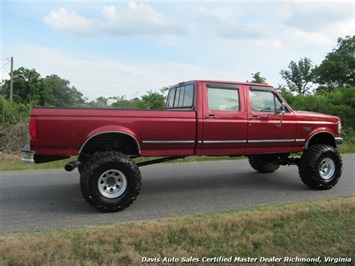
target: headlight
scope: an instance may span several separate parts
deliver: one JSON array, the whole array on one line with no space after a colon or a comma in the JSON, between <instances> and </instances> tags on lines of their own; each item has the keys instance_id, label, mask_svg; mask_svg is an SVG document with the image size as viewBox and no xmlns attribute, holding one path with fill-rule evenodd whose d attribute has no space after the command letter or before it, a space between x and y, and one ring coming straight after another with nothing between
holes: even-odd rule
<instances>
[{"instance_id":1,"label":"headlight","mask_svg":"<svg viewBox=\"0 0 355 266\"><path fill-rule=\"evenodd\" d=\"M338 134L341 134L342 127L341 122L340 120L338 123Z\"/></svg>"}]
</instances>

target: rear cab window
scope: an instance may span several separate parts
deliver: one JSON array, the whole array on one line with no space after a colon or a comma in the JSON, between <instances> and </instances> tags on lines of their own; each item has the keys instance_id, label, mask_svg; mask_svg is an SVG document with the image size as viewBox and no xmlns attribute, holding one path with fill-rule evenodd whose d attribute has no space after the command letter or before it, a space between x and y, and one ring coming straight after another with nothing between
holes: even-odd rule
<instances>
[{"instance_id":1,"label":"rear cab window","mask_svg":"<svg viewBox=\"0 0 355 266\"><path fill-rule=\"evenodd\" d=\"M186 85L178 86L170 89L168 95L166 103L166 109L183 108L191 108L193 107L194 99L194 85L192 84L188 84Z\"/></svg>"}]
</instances>

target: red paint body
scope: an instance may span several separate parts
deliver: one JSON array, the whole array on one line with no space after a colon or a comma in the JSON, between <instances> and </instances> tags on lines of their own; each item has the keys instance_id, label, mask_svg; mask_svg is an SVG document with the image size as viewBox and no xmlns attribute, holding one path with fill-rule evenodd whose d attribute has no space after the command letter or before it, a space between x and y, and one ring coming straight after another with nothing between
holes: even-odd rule
<instances>
[{"instance_id":1,"label":"red paint body","mask_svg":"<svg viewBox=\"0 0 355 266\"><path fill-rule=\"evenodd\" d=\"M32 108L30 124L31 137L30 148L38 155L76 156L91 138L108 132L122 134L133 139L137 146L140 156L180 156L203 155L241 155L271 153L287 153L303 151L309 139L319 134L326 134L334 138L339 137L338 126L340 119L334 116L315 113L293 111L276 91L270 85L233 82L207 81L192 81L175 85L180 86L188 84L193 85L194 89L193 106L188 108L171 108L159 111L143 110L89 109ZM238 99L238 110L210 110L208 103L208 87L228 86L237 87ZM253 111L251 103L251 87L272 93L276 98L285 103L287 111L283 113Z\"/></svg>"}]
</instances>

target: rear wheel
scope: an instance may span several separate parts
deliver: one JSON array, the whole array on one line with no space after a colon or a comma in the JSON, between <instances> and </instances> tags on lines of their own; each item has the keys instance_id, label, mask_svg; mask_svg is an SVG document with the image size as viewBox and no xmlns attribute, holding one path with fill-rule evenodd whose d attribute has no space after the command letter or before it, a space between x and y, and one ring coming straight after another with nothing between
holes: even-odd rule
<instances>
[{"instance_id":1,"label":"rear wheel","mask_svg":"<svg viewBox=\"0 0 355 266\"><path fill-rule=\"evenodd\" d=\"M254 155L248 157L249 161L249 163L253 169L261 173L270 173L274 172L279 168L280 164L273 161L274 157L275 156L269 155Z\"/></svg>"},{"instance_id":2,"label":"rear wheel","mask_svg":"<svg viewBox=\"0 0 355 266\"><path fill-rule=\"evenodd\" d=\"M304 184L313 189L320 190L326 190L332 188L339 181L342 171L342 160L338 152L334 147L327 145L313 145L308 148L303 154L300 160L299 165L299 174Z\"/></svg>"},{"instance_id":3,"label":"rear wheel","mask_svg":"<svg viewBox=\"0 0 355 266\"><path fill-rule=\"evenodd\" d=\"M98 152L93 155L81 169L80 186L83 197L92 207L104 212L113 212L122 210L130 205L135 200L139 193L141 188L141 177L140 172L136 164L125 155L119 152L113 151L106 152Z\"/></svg>"}]
</instances>

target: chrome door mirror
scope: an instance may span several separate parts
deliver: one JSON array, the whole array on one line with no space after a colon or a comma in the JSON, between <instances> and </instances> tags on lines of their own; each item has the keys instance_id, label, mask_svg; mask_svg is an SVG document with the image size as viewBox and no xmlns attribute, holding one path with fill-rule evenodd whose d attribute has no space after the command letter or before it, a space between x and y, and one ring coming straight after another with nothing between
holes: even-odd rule
<instances>
[{"instance_id":1,"label":"chrome door mirror","mask_svg":"<svg viewBox=\"0 0 355 266\"><path fill-rule=\"evenodd\" d=\"M285 103L283 102L282 101L281 106L277 111L276 109L275 116L276 114L285 113L286 109Z\"/></svg>"},{"instance_id":2,"label":"chrome door mirror","mask_svg":"<svg viewBox=\"0 0 355 266\"><path fill-rule=\"evenodd\" d=\"M281 127L284 117L285 113L286 107L284 102L282 102L281 106L280 111L279 111L276 113L274 114L276 114L282 113L281 120L280 118L280 123L275 125L277 126L275 127Z\"/></svg>"}]
</instances>

